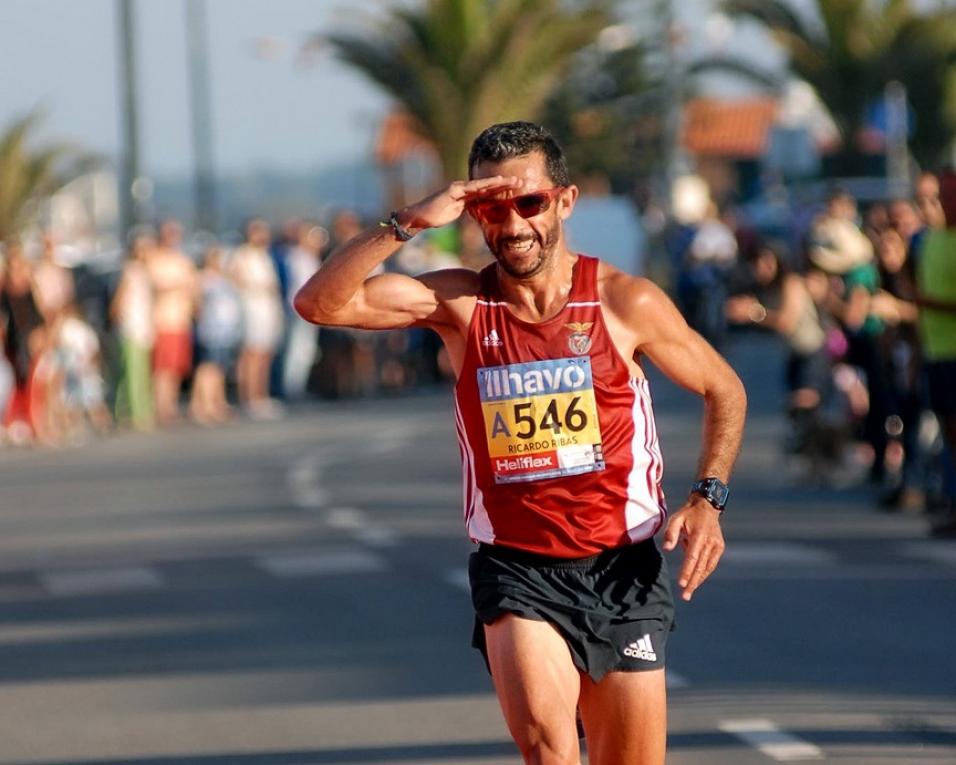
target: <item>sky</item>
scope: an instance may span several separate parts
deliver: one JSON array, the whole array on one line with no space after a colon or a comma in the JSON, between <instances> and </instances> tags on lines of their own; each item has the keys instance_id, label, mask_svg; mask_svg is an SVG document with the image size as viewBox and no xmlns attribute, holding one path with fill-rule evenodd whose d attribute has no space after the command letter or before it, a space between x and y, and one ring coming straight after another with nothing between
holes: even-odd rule
<instances>
[{"instance_id":1,"label":"sky","mask_svg":"<svg viewBox=\"0 0 956 765\"><path fill-rule=\"evenodd\" d=\"M388 102L364 79L325 55L305 66L296 63L295 52L311 32L330 29L351 13L340 0L207 0L214 155L216 169L226 172L266 168L278 171L318 165L367 152ZM0 47L0 126L39 105L45 115L41 137L74 142L92 151L113 157L119 143L116 0L0 0L0 24L5 42ZM137 58L137 102L141 133L142 166L147 173L175 174L188 172L192 162L185 35L185 0L138 0L134 3ZM349 9L378 6L371 0L349 0Z\"/></svg>"},{"instance_id":2,"label":"sky","mask_svg":"<svg viewBox=\"0 0 956 765\"><path fill-rule=\"evenodd\" d=\"M307 66L296 60L296 53L311 33L332 30L354 19L356 11L373 11L389 3L382 0L205 0L208 18L214 167L218 173L299 170L367 157L389 102L372 84L326 54L317 54ZM4 31L0 53L0 127L37 106L45 113L39 139L66 141L107 157L115 157L119 143L117 60L117 0L0 0L0 28ZM146 175L167 176L188 174L192 167L185 32L186 0L135 0L138 111L141 131L141 169ZM679 13L695 39L707 34L698 21L709 16L713 0L676 0ZM762 55L770 61L774 56L765 43ZM745 38L744 50L754 48Z\"/></svg>"}]
</instances>

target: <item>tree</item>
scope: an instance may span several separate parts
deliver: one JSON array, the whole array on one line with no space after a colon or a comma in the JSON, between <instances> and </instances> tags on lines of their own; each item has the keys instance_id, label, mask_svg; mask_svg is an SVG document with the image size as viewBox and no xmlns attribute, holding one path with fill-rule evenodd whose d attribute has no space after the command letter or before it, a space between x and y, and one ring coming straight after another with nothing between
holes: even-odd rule
<instances>
[{"instance_id":1,"label":"tree","mask_svg":"<svg viewBox=\"0 0 956 765\"><path fill-rule=\"evenodd\" d=\"M37 112L33 112L14 121L0 136L0 242L16 239L34 219L44 200L71 179L80 174L90 161L86 158L80 159L76 151L65 145L54 145L32 150L28 144L40 118ZM72 159L77 162L65 170L64 164Z\"/></svg>"},{"instance_id":2,"label":"tree","mask_svg":"<svg viewBox=\"0 0 956 765\"><path fill-rule=\"evenodd\" d=\"M938 15L912 18L900 31L889 58L895 65L895 70L889 73L905 85L909 103L916 116L914 132L910 144L915 158L924 167L933 169L944 162L956 136L956 11L951 11L945 19Z\"/></svg>"},{"instance_id":3,"label":"tree","mask_svg":"<svg viewBox=\"0 0 956 765\"><path fill-rule=\"evenodd\" d=\"M566 150L571 176L582 180L595 177L606 179L613 193L633 194L640 178L647 178L659 169L663 126L658 115L664 112L667 94L663 92L661 79L655 77L646 64L647 51L645 44L635 41L621 46L592 46L579 53L572 71L547 101L543 119Z\"/></svg>"},{"instance_id":4,"label":"tree","mask_svg":"<svg viewBox=\"0 0 956 765\"><path fill-rule=\"evenodd\" d=\"M943 7L928 13L918 13L910 0L815 0L818 20L801 17L786 0L724 0L720 7L731 16L752 18L765 26L788 55L792 72L812 86L835 122L843 141L837 169L841 173L858 172L864 163L856 140L865 124L868 109L883 96L886 84L893 79L904 83L918 118L912 144L917 159L927 163L937 162L956 130L952 68L956 58L956 9ZM722 57L699 62L695 68L724 67L766 82L769 75L737 57Z\"/></svg>"},{"instance_id":5,"label":"tree","mask_svg":"<svg viewBox=\"0 0 956 765\"><path fill-rule=\"evenodd\" d=\"M571 66L576 53L594 41L612 21L611 0L582 0L572 3L555 0L426 0L420 7L394 7L379 21L370 20L365 30L352 33L338 32L323 37L338 57L377 83L414 117L417 129L434 145L446 181L465 176L468 151L475 135L490 124L518 119L538 119L546 100Z\"/></svg>"}]
</instances>

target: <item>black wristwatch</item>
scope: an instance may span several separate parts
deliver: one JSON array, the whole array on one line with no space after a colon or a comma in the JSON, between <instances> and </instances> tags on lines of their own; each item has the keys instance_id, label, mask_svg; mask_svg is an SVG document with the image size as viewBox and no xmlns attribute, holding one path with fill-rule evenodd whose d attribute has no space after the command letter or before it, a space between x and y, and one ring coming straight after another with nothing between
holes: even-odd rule
<instances>
[{"instance_id":1,"label":"black wristwatch","mask_svg":"<svg viewBox=\"0 0 956 765\"><path fill-rule=\"evenodd\" d=\"M704 498L717 510L722 513L724 511L729 495L729 487L716 477L707 477L696 482L692 488L692 492L698 494Z\"/></svg>"}]
</instances>

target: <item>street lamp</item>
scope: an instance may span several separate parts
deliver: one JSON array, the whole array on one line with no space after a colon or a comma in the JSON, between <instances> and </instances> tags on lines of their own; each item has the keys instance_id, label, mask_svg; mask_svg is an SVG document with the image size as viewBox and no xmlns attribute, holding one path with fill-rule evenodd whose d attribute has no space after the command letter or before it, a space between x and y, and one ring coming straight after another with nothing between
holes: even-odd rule
<instances>
[{"instance_id":1,"label":"street lamp","mask_svg":"<svg viewBox=\"0 0 956 765\"><path fill-rule=\"evenodd\" d=\"M217 223L216 194L212 153L212 136L206 13L206 0L186 0L189 84L192 136L194 156L195 199L196 205L195 222L197 228L212 233L216 233Z\"/></svg>"},{"instance_id":2,"label":"street lamp","mask_svg":"<svg viewBox=\"0 0 956 765\"><path fill-rule=\"evenodd\" d=\"M116 0L118 27L118 77L120 89L121 144L118 177L119 205L118 238L121 248L124 244L127 232L141 221L140 210L133 197L133 186L139 174L138 124L135 93L136 87L136 63L134 45L134 29L135 25L133 0Z\"/></svg>"}]
</instances>

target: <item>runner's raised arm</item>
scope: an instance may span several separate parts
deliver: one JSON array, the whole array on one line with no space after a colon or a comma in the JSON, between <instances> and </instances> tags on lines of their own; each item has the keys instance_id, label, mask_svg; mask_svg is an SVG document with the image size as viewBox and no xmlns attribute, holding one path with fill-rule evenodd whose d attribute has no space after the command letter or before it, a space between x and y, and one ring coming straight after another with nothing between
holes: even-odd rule
<instances>
[{"instance_id":1,"label":"runner's raised arm","mask_svg":"<svg viewBox=\"0 0 956 765\"><path fill-rule=\"evenodd\" d=\"M497 176L478 180L458 181L393 215L388 223L368 229L336 250L295 296L294 307L304 319L319 324L375 329L402 328L418 322L436 323L441 321L435 314L441 302L434 280L414 278L398 274L386 274L369 278L369 274L389 257L399 250L404 241L425 229L439 227L455 221L463 212L467 199L478 194L493 194L519 188L522 180L512 177Z\"/></svg>"}]
</instances>

